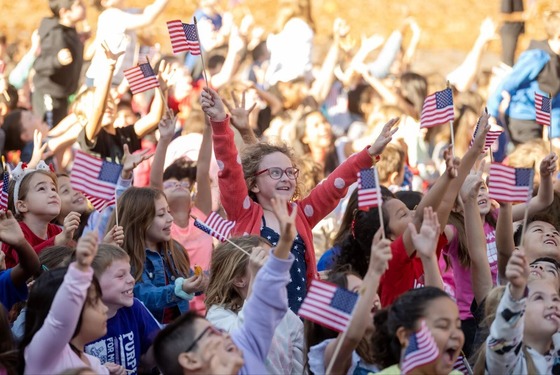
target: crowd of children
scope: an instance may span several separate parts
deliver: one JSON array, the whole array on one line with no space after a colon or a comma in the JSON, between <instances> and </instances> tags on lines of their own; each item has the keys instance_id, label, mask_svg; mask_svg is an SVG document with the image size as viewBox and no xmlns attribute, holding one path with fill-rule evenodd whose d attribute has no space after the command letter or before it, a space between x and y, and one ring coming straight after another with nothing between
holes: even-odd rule
<instances>
[{"instance_id":1,"label":"crowd of children","mask_svg":"<svg viewBox=\"0 0 560 375\"><path fill-rule=\"evenodd\" d=\"M504 33L504 53L510 66L492 79L481 70L481 56L499 26L488 18L481 23L480 34L464 62L448 75L421 75L413 70L421 29L411 17L386 39L379 35L363 38L357 47L348 24L339 18L333 23L332 40L319 64L315 60L315 29L309 0L280 1L276 29L269 34L237 1L223 9L217 0L201 0L197 12L202 59L190 54L164 55L138 38L141 28L162 20L161 14L171 0L155 0L143 9L130 9L123 0L98 0L93 3L101 11L92 44L86 43L91 31L80 26L89 7L81 0L49 0L52 16L43 20L28 52L20 61L0 61L9 67L0 78L0 148L6 173L0 193L0 307L0 374L402 374L560 374L560 188L556 150L560 126L560 8L541 12L548 39L535 42L514 62L510 37ZM112 204L95 209L91 191L75 184L75 156L82 151L119 168ZM533 169L526 201L517 204L491 199L493 186L488 181L489 165L496 163ZM424 99L444 86L446 77L452 90L455 114L451 124L420 129ZM123 72L148 57L159 86L133 96ZM550 94L550 132L536 121L534 91ZM375 167L376 204L364 206L364 171ZM318 284L335 290L327 308L313 301ZM527 18L522 6L509 4L505 26ZM485 153L487 135L499 125L505 131Z\"/></svg>"}]
</instances>

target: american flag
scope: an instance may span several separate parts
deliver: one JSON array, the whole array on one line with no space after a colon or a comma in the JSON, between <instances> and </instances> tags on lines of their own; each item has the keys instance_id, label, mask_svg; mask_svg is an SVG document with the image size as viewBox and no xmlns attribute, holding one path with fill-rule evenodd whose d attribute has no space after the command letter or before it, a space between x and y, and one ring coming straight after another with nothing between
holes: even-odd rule
<instances>
[{"instance_id":1,"label":"american flag","mask_svg":"<svg viewBox=\"0 0 560 375\"><path fill-rule=\"evenodd\" d=\"M363 211L367 211L371 208L379 206L382 201L377 172L376 168L362 169L358 174L358 208Z\"/></svg>"},{"instance_id":2,"label":"american flag","mask_svg":"<svg viewBox=\"0 0 560 375\"><path fill-rule=\"evenodd\" d=\"M442 124L454 120L454 112L452 90L448 88L441 91L439 91L427 97L424 102L421 117L421 128L428 128Z\"/></svg>"},{"instance_id":3,"label":"american flag","mask_svg":"<svg viewBox=\"0 0 560 375\"><path fill-rule=\"evenodd\" d=\"M202 222L195 218L194 226L198 228L212 236L218 239L219 241L224 242L230 237L232 230L236 223L235 221L230 221L223 219L220 215L215 212L211 212L211 213L204 222Z\"/></svg>"},{"instance_id":4,"label":"american flag","mask_svg":"<svg viewBox=\"0 0 560 375\"><path fill-rule=\"evenodd\" d=\"M482 153L486 153L486 152L499 137L504 130L503 128L497 125L491 124L490 130L487 134L485 141L484 147ZM480 122L480 118L477 123L470 143L469 148L473 146L475 138L479 129Z\"/></svg>"},{"instance_id":5,"label":"american flag","mask_svg":"<svg viewBox=\"0 0 560 375\"><path fill-rule=\"evenodd\" d=\"M422 322L420 330L412 334L411 334L408 346L407 346L401 365L401 373L406 374L419 367L430 363L436 360L439 355L439 350L431 333L424 320Z\"/></svg>"},{"instance_id":6,"label":"american flag","mask_svg":"<svg viewBox=\"0 0 560 375\"><path fill-rule=\"evenodd\" d=\"M201 54L199 41L196 26L197 25L185 23L179 20L167 21L167 25L170 37L173 53L179 53L189 51L193 55L199 55Z\"/></svg>"},{"instance_id":7,"label":"american flag","mask_svg":"<svg viewBox=\"0 0 560 375\"><path fill-rule=\"evenodd\" d=\"M71 183L73 188L83 193L90 201L96 210L100 211L106 206L114 204L116 185L122 170L122 165L102 160L92 155L77 150L71 175Z\"/></svg>"},{"instance_id":8,"label":"american flag","mask_svg":"<svg viewBox=\"0 0 560 375\"><path fill-rule=\"evenodd\" d=\"M460 372L465 375L472 375L472 370L468 362L464 356L465 355L460 355L453 366L453 370L455 370Z\"/></svg>"},{"instance_id":9,"label":"american flag","mask_svg":"<svg viewBox=\"0 0 560 375\"><path fill-rule=\"evenodd\" d=\"M0 198L0 210L2 210L7 211L8 207L8 199L9 183L10 181L9 176L9 172L6 170L3 171L3 176L1 189Z\"/></svg>"},{"instance_id":10,"label":"american flag","mask_svg":"<svg viewBox=\"0 0 560 375\"><path fill-rule=\"evenodd\" d=\"M129 83L131 90L133 94L137 94L159 86L159 83L156 75L149 63L143 63L131 68L124 71L124 74Z\"/></svg>"},{"instance_id":11,"label":"american flag","mask_svg":"<svg viewBox=\"0 0 560 375\"><path fill-rule=\"evenodd\" d=\"M336 286L330 283L314 279L311 283L309 290L297 314L303 318L324 326L338 332L342 332L346 330L350 323L353 311L358 299L358 294Z\"/></svg>"},{"instance_id":12,"label":"american flag","mask_svg":"<svg viewBox=\"0 0 560 375\"><path fill-rule=\"evenodd\" d=\"M551 100L548 96L544 96L536 92L535 93L535 98L536 118L536 122L542 125L550 126L551 122Z\"/></svg>"},{"instance_id":13,"label":"american flag","mask_svg":"<svg viewBox=\"0 0 560 375\"><path fill-rule=\"evenodd\" d=\"M490 198L501 202L524 202L528 200L531 194L533 185L533 168L515 168L503 165L499 163L491 163L488 181L489 195Z\"/></svg>"}]
</instances>

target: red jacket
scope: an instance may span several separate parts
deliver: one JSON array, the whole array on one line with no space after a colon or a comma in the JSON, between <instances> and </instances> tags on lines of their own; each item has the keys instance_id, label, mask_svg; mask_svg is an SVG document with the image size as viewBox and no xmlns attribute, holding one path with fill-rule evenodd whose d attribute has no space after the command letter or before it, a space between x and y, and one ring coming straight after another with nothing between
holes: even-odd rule
<instances>
[{"instance_id":1,"label":"red jacket","mask_svg":"<svg viewBox=\"0 0 560 375\"><path fill-rule=\"evenodd\" d=\"M37 254L47 247L54 246L56 234L57 235L63 231L58 225L48 223L47 235L49 238L45 239L40 238L32 232L30 228L23 222L18 222L21 228L25 238L32 246ZM15 249L6 243L2 243L2 250L6 255L5 262L8 269L16 266L19 262L19 258Z\"/></svg>"},{"instance_id":2,"label":"red jacket","mask_svg":"<svg viewBox=\"0 0 560 375\"><path fill-rule=\"evenodd\" d=\"M217 162L220 169L219 176L220 199L229 219L236 222L231 235L260 235L263 213L262 207L249 197L240 159L237 149L234 143L234 134L229 125L229 115L224 121L218 122L212 121L214 149ZM341 198L345 196L349 186L357 180L357 175L360 170L372 166L372 158L365 148L364 150L351 156L331 173L328 177L316 186L304 199L295 202L298 207L298 214L296 220L296 228L306 247L305 259L307 266L307 280L308 286L312 279L317 278L317 269L312 237L312 228L321 220L336 208Z\"/></svg>"}]
</instances>

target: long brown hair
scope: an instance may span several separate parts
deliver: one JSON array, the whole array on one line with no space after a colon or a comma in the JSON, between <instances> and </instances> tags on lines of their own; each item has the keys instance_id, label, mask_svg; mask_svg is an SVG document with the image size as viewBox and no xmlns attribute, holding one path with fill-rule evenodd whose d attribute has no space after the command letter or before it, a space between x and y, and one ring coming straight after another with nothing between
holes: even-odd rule
<instances>
[{"instance_id":1,"label":"long brown hair","mask_svg":"<svg viewBox=\"0 0 560 375\"><path fill-rule=\"evenodd\" d=\"M109 231L116 224L115 211L118 211L118 218L119 223L123 228L125 235L124 241L122 247L130 257L132 274L138 282L141 278L146 258L146 242L145 238L147 230L154 220L155 214L155 201L160 198L165 196L161 191L151 188L139 188L131 187L122 194L118 201L118 210L114 211L107 227ZM167 265L175 265L169 267L172 274L177 277L184 277L189 275L189 263L185 252L174 246L172 241L162 242L157 244L158 249L149 249L159 252Z\"/></svg>"},{"instance_id":2,"label":"long brown hair","mask_svg":"<svg viewBox=\"0 0 560 375\"><path fill-rule=\"evenodd\" d=\"M244 300L237 288L233 283L236 278L245 275L249 261L249 257L230 243L226 242L217 246L212 254L210 270L210 280L206 292L205 304L208 309L215 305L223 307L236 313L243 307ZM251 235L231 239L231 241L248 252L251 253L253 247L261 246L264 244L271 246L269 242L260 236Z\"/></svg>"}]
</instances>

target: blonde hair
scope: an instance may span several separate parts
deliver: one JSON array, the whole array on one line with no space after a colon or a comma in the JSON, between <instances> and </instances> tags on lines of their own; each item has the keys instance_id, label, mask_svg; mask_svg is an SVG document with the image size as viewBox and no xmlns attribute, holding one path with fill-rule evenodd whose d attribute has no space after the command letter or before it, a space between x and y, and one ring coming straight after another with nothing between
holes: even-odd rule
<instances>
[{"instance_id":1,"label":"blonde hair","mask_svg":"<svg viewBox=\"0 0 560 375\"><path fill-rule=\"evenodd\" d=\"M118 215L119 223L123 228L125 235L123 244L123 248L130 257L132 274L137 282L141 279L146 258L146 243L145 238L147 230L154 220L155 214L155 201L162 197L165 199L165 195L161 191L151 188L141 188L131 187L122 194L118 201ZM164 261L169 267L172 274L177 277L185 277L189 275L189 268L190 266L187 254L174 244L172 240L167 242L161 242L157 244L158 249L149 249L153 251L159 251ZM109 231L116 223L115 213L114 211L107 227Z\"/></svg>"},{"instance_id":2,"label":"blonde hair","mask_svg":"<svg viewBox=\"0 0 560 375\"><path fill-rule=\"evenodd\" d=\"M405 153L401 146L397 144L389 143L381 155L381 159L376 165L379 175L379 183L383 185L389 183L389 179L392 173L396 172L396 173L400 174L405 163Z\"/></svg>"},{"instance_id":3,"label":"blonde hair","mask_svg":"<svg viewBox=\"0 0 560 375\"><path fill-rule=\"evenodd\" d=\"M225 242L217 246L212 254L210 270L211 277L206 292L205 304L208 309L215 305L223 307L236 313L238 313L243 305L244 300L236 286L233 283L236 278L246 275L249 257L229 242ZM265 244L271 246L269 242L260 236L251 235L230 239L233 243L250 253L252 252L252 248Z\"/></svg>"},{"instance_id":4,"label":"blonde hair","mask_svg":"<svg viewBox=\"0 0 560 375\"><path fill-rule=\"evenodd\" d=\"M292 163L292 167L296 167L295 157L291 148L289 148L285 143L276 144L278 145L262 142L248 145L242 150L241 156L245 182L251 198L252 199L257 202L257 195L250 190L256 185L256 173L259 172L260 165L264 157L274 153L279 152L287 156ZM297 199L300 195L300 190L297 183L293 199Z\"/></svg>"}]
</instances>

